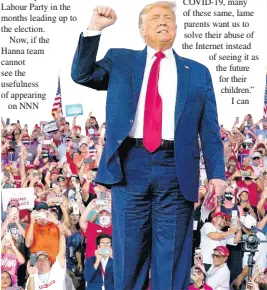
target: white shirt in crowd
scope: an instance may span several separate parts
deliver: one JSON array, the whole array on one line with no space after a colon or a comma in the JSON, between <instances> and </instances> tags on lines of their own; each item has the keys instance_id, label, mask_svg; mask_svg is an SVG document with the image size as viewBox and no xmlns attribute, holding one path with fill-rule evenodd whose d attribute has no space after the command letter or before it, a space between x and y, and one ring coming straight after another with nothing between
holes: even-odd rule
<instances>
[{"instance_id":1,"label":"white shirt in crowd","mask_svg":"<svg viewBox=\"0 0 267 290\"><path fill-rule=\"evenodd\" d=\"M105 273L106 268L109 258L106 259L102 258L101 260L101 264L104 271ZM102 290L105 290L104 283L104 276L102 272L103 283Z\"/></svg>"},{"instance_id":2,"label":"white shirt in crowd","mask_svg":"<svg viewBox=\"0 0 267 290\"><path fill-rule=\"evenodd\" d=\"M169 140L174 140L174 122L177 88L177 69L176 62L172 48L164 51L165 57L161 60L160 64L159 81L158 86L159 94L162 99L162 139ZM146 95L148 80L152 65L156 59L155 54L157 51L147 45L147 56L142 85L140 94L136 113L134 122L131 130L129 136L133 138L143 138L144 114ZM102 32L87 30L82 33L84 37L99 35Z\"/></svg>"},{"instance_id":3,"label":"white shirt in crowd","mask_svg":"<svg viewBox=\"0 0 267 290\"><path fill-rule=\"evenodd\" d=\"M215 232L220 233L223 231L218 230L212 223L208 222L206 223L205 223L201 229L201 241L200 245L201 251L203 258L203 263L208 264L213 264L212 253L213 255L213 250L218 246L226 246L226 244L235 245L236 245L233 240L234 240L235 235L232 235L226 238L218 240L213 240L208 237L208 234Z\"/></svg>"},{"instance_id":4,"label":"white shirt in crowd","mask_svg":"<svg viewBox=\"0 0 267 290\"><path fill-rule=\"evenodd\" d=\"M34 280L35 286L35 290L43 290L41 289L48 290L66 290L66 284L65 280L66 274L66 268L62 268L57 258L55 262L52 266L50 272L46 274L36 275L35 274ZM28 284L30 278L28 278L25 289L27 289Z\"/></svg>"},{"instance_id":5,"label":"white shirt in crowd","mask_svg":"<svg viewBox=\"0 0 267 290\"><path fill-rule=\"evenodd\" d=\"M254 260L256 265L263 271L267 266L267 243L260 243L258 247L258 251L256 252L254 257L253 260ZM243 269L247 264L248 266L248 261L249 253L247 252L245 252L243 258ZM259 239L265 241L266 241L266 236L261 232L257 232L256 234Z\"/></svg>"},{"instance_id":6,"label":"white shirt in crowd","mask_svg":"<svg viewBox=\"0 0 267 290\"><path fill-rule=\"evenodd\" d=\"M206 284L212 288L214 290L229 290L230 286L230 272L228 267L226 263L225 262L222 266L216 267L213 264L210 268L207 273Z\"/></svg>"}]
</instances>

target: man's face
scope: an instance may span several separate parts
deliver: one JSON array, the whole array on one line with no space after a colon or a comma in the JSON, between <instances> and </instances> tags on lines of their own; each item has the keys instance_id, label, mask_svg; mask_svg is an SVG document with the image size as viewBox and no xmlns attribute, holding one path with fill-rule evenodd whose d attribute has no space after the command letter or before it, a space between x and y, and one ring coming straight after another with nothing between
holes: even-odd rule
<instances>
[{"instance_id":1,"label":"man's face","mask_svg":"<svg viewBox=\"0 0 267 290\"><path fill-rule=\"evenodd\" d=\"M242 192L240 195L240 200L243 201L248 201L248 193L246 192Z\"/></svg>"},{"instance_id":2,"label":"man's face","mask_svg":"<svg viewBox=\"0 0 267 290\"><path fill-rule=\"evenodd\" d=\"M11 206L13 207L8 208L7 212L9 216L10 215L13 216L12 221L13 222L15 222L15 219L18 218L19 214L19 209L17 207Z\"/></svg>"},{"instance_id":3,"label":"man's face","mask_svg":"<svg viewBox=\"0 0 267 290\"><path fill-rule=\"evenodd\" d=\"M88 150L88 145L87 144L83 144L80 146L80 150L82 153L86 153Z\"/></svg>"},{"instance_id":4,"label":"man's face","mask_svg":"<svg viewBox=\"0 0 267 290\"><path fill-rule=\"evenodd\" d=\"M99 222L100 226L107 227L109 227L111 223L111 215L108 211L104 210L102 210L99 214Z\"/></svg>"},{"instance_id":5,"label":"man's face","mask_svg":"<svg viewBox=\"0 0 267 290\"><path fill-rule=\"evenodd\" d=\"M213 254L212 255L213 261L213 265L216 267L218 267L222 265L226 262L227 258L227 257L222 256L220 252L216 250L215 250Z\"/></svg>"},{"instance_id":6,"label":"man's face","mask_svg":"<svg viewBox=\"0 0 267 290\"><path fill-rule=\"evenodd\" d=\"M38 273L43 274L45 274L49 272L51 268L51 263L49 259L46 255L41 255L37 258L36 263L36 265L38 269Z\"/></svg>"},{"instance_id":7,"label":"man's face","mask_svg":"<svg viewBox=\"0 0 267 290\"><path fill-rule=\"evenodd\" d=\"M147 13L143 15L142 24L140 28L140 32L146 43L153 48L157 50L164 50L172 47L176 34L176 19L174 13L170 9L162 7L154 7Z\"/></svg>"},{"instance_id":8,"label":"man's face","mask_svg":"<svg viewBox=\"0 0 267 290\"><path fill-rule=\"evenodd\" d=\"M252 116L248 114L247 117L247 122L248 124L252 124L253 122Z\"/></svg>"},{"instance_id":9,"label":"man's face","mask_svg":"<svg viewBox=\"0 0 267 290\"><path fill-rule=\"evenodd\" d=\"M66 178L65 177L61 177L61 176L57 178L57 185L62 188L65 188L67 183Z\"/></svg>"},{"instance_id":10,"label":"man's face","mask_svg":"<svg viewBox=\"0 0 267 290\"><path fill-rule=\"evenodd\" d=\"M230 161L228 165L228 170L230 173L234 173L236 170L236 165L235 161Z\"/></svg>"},{"instance_id":11,"label":"man's face","mask_svg":"<svg viewBox=\"0 0 267 290\"><path fill-rule=\"evenodd\" d=\"M100 243L98 247L99 248L111 248L111 240L108 238L102 238L100 241Z\"/></svg>"},{"instance_id":12,"label":"man's face","mask_svg":"<svg viewBox=\"0 0 267 290\"><path fill-rule=\"evenodd\" d=\"M258 149L258 153L259 151L261 155L264 156L265 156L266 152L266 148L264 147L259 147Z\"/></svg>"},{"instance_id":13,"label":"man's face","mask_svg":"<svg viewBox=\"0 0 267 290\"><path fill-rule=\"evenodd\" d=\"M43 225L47 224L47 219L45 218L38 218L37 220L39 224ZM43 209L39 209L37 212L39 213L37 214L42 213L46 215L47 214L47 210Z\"/></svg>"},{"instance_id":14,"label":"man's face","mask_svg":"<svg viewBox=\"0 0 267 290\"><path fill-rule=\"evenodd\" d=\"M216 228L220 230L224 228L226 225L226 221L225 217L220 216L216 216L218 217L213 218L213 223Z\"/></svg>"},{"instance_id":15,"label":"man's face","mask_svg":"<svg viewBox=\"0 0 267 290\"><path fill-rule=\"evenodd\" d=\"M252 164L255 166L259 166L260 162L260 157L255 157L253 158L252 159Z\"/></svg>"}]
</instances>

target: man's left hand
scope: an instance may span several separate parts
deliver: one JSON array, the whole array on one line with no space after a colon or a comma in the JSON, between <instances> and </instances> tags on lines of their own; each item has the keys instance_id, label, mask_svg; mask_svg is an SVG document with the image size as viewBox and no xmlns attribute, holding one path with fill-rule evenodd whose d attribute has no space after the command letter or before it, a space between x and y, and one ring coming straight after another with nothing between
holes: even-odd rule
<instances>
[{"instance_id":1,"label":"man's left hand","mask_svg":"<svg viewBox=\"0 0 267 290\"><path fill-rule=\"evenodd\" d=\"M211 179L209 182L209 187L210 191L213 191L214 188L215 192L215 193L217 197L220 196L222 196L225 190L228 185L224 180L220 179Z\"/></svg>"}]
</instances>

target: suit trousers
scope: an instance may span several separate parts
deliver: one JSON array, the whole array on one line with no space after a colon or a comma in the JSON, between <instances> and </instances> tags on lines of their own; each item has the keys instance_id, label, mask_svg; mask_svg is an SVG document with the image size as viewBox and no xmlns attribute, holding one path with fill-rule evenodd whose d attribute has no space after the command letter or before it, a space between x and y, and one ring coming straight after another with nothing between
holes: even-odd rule
<instances>
[{"instance_id":1,"label":"suit trousers","mask_svg":"<svg viewBox=\"0 0 267 290\"><path fill-rule=\"evenodd\" d=\"M122 172L124 178L123 182L112 186L112 210L114 267L114 290L139 290L148 288L149 271L151 268L151 290L183 290L188 289L191 263L193 227L193 202L185 200L180 190L176 172L175 158L173 149L159 149L153 153L148 152L145 148L131 146L127 138L119 149Z\"/></svg>"}]
</instances>

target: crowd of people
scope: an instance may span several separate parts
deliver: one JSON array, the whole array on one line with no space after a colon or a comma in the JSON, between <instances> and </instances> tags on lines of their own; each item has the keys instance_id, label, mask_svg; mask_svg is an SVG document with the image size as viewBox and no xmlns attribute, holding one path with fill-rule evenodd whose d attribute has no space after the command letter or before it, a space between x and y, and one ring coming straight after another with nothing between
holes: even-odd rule
<instances>
[{"instance_id":1,"label":"crowd of people","mask_svg":"<svg viewBox=\"0 0 267 290\"><path fill-rule=\"evenodd\" d=\"M43 124L36 124L32 130L26 124L23 128L19 122L8 124L2 119L1 141L2 173L2 194L1 237L2 241L1 264L2 290L10 289L89 289L110 290L114 289L113 271L111 189L94 182L105 141L105 122L100 126L91 112L83 128L79 123L76 115L71 125L60 114L58 109L56 121L58 129L45 134ZM243 289L260 290L267 289L267 245L266 241L267 233L267 119L254 123L251 115L247 114L241 124L237 119L230 130L221 127L221 137L224 145L225 169L228 186L207 219L202 219L202 204L209 192L203 156L200 157L200 175L199 200L195 204L192 255L191 282L189 289L221 290L225 289ZM252 255L255 262L251 262Z\"/></svg>"}]
</instances>

